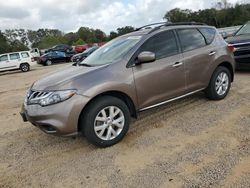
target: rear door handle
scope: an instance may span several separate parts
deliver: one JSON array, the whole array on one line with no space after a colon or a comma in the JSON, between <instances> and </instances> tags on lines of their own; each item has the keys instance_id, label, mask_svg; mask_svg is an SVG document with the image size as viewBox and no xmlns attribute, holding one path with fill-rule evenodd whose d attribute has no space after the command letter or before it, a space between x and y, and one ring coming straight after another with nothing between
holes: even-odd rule
<instances>
[{"instance_id":1,"label":"rear door handle","mask_svg":"<svg viewBox=\"0 0 250 188\"><path fill-rule=\"evenodd\" d=\"M209 53L209 56L212 56L216 54L216 53L217 52L213 51Z\"/></svg>"},{"instance_id":2,"label":"rear door handle","mask_svg":"<svg viewBox=\"0 0 250 188\"><path fill-rule=\"evenodd\" d=\"M173 65L171 66L174 67L176 68L179 67L183 65L183 62L177 62Z\"/></svg>"}]
</instances>

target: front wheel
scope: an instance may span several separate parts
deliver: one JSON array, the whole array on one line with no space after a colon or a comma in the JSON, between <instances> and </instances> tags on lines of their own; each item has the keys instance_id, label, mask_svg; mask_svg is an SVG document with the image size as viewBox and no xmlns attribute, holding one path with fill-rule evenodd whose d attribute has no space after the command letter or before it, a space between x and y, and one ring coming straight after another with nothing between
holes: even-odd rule
<instances>
[{"instance_id":1,"label":"front wheel","mask_svg":"<svg viewBox=\"0 0 250 188\"><path fill-rule=\"evenodd\" d=\"M52 61L51 60L47 60L45 63L46 66L48 66L52 65Z\"/></svg>"},{"instance_id":2,"label":"front wheel","mask_svg":"<svg viewBox=\"0 0 250 188\"><path fill-rule=\"evenodd\" d=\"M104 96L97 99L92 102L87 108L82 115L80 122L81 129L88 141L97 146L102 147L108 147L113 145L121 141L126 134L129 128L130 118L130 113L128 108L126 104L121 100L115 97L108 96Z\"/></svg>"},{"instance_id":3,"label":"front wheel","mask_svg":"<svg viewBox=\"0 0 250 188\"><path fill-rule=\"evenodd\" d=\"M219 100L224 99L227 95L230 89L231 85L231 74L228 68L220 66L220 67L217 68L213 74L208 87L205 91L206 94L209 99L214 100Z\"/></svg>"}]
</instances>

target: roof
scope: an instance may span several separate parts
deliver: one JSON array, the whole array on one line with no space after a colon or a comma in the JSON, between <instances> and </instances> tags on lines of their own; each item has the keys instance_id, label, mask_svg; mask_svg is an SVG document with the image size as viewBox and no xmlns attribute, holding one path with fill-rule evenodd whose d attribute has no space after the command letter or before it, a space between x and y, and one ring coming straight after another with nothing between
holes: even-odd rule
<instances>
[{"instance_id":1,"label":"roof","mask_svg":"<svg viewBox=\"0 0 250 188\"><path fill-rule=\"evenodd\" d=\"M125 36L136 35L146 35L162 29L171 29L184 28L188 27L191 28L199 26L200 27L211 27L203 23L191 22L179 22L175 23L163 22L158 22L160 23L155 23L143 26L137 29L133 32L125 35ZM155 26L157 27L154 27Z\"/></svg>"}]
</instances>

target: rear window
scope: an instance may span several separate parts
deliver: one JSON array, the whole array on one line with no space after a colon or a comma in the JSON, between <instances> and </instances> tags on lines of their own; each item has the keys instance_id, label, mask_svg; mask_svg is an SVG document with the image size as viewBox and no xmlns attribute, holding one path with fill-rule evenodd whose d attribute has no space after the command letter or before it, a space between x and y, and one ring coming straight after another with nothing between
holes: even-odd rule
<instances>
[{"instance_id":1,"label":"rear window","mask_svg":"<svg viewBox=\"0 0 250 188\"><path fill-rule=\"evenodd\" d=\"M21 54L22 58L29 58L29 53L25 52L22 52Z\"/></svg>"},{"instance_id":2,"label":"rear window","mask_svg":"<svg viewBox=\"0 0 250 188\"><path fill-rule=\"evenodd\" d=\"M0 61L8 61L8 55L3 55L1 56L0 57Z\"/></svg>"},{"instance_id":3,"label":"rear window","mask_svg":"<svg viewBox=\"0 0 250 188\"><path fill-rule=\"evenodd\" d=\"M201 28L199 29L201 33L202 33L206 40L207 44L211 44L213 41L215 37L216 31L215 29L211 28Z\"/></svg>"},{"instance_id":4,"label":"rear window","mask_svg":"<svg viewBox=\"0 0 250 188\"><path fill-rule=\"evenodd\" d=\"M20 59L20 57L19 53L12 53L14 54L10 54L10 60L15 60Z\"/></svg>"}]
</instances>

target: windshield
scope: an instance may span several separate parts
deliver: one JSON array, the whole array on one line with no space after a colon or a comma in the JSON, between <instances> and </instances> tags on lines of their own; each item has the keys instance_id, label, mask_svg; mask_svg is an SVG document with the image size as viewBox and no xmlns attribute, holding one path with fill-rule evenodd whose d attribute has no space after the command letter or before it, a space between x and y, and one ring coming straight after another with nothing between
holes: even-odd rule
<instances>
[{"instance_id":1,"label":"windshield","mask_svg":"<svg viewBox=\"0 0 250 188\"><path fill-rule=\"evenodd\" d=\"M91 66L99 65L110 64L120 59L141 40L141 36L130 36L128 37L123 37L115 39L111 41L102 47L97 50L93 53L87 58L82 62L81 61L80 65L83 64L93 65Z\"/></svg>"},{"instance_id":2,"label":"windshield","mask_svg":"<svg viewBox=\"0 0 250 188\"><path fill-rule=\"evenodd\" d=\"M250 34L250 22L248 22L248 23L244 25L244 26L240 28L238 32L236 34L237 37L239 35Z\"/></svg>"}]
</instances>

